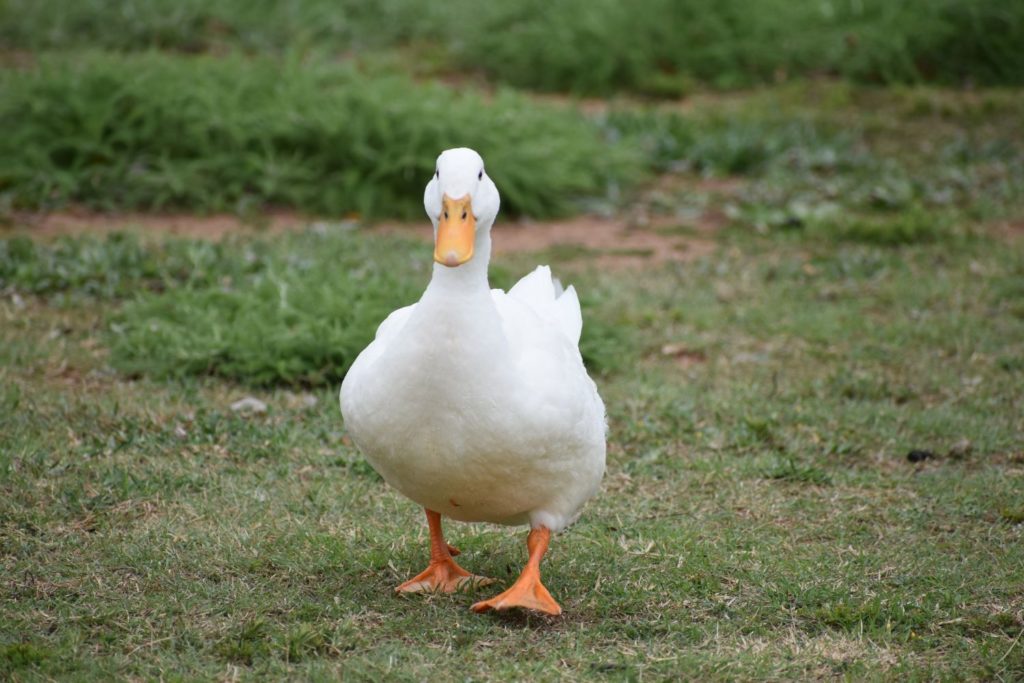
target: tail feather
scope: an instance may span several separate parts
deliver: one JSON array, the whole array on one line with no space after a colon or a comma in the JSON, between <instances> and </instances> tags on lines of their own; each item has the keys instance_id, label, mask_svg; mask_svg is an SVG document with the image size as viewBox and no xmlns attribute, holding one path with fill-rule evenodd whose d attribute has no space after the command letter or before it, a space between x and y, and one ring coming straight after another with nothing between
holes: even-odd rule
<instances>
[{"instance_id":1,"label":"tail feather","mask_svg":"<svg viewBox=\"0 0 1024 683\"><path fill-rule=\"evenodd\" d=\"M508 295L518 299L535 307L542 307L555 299L555 290L549 266L538 266L535 270L523 277L509 290Z\"/></svg>"},{"instance_id":2,"label":"tail feather","mask_svg":"<svg viewBox=\"0 0 1024 683\"><path fill-rule=\"evenodd\" d=\"M573 286L564 289L559 280L552 276L549 266L538 266L533 272L523 277L509 290L508 295L517 299L530 306L541 318L558 327L574 344L578 345L582 329L582 316L577 294Z\"/></svg>"},{"instance_id":3,"label":"tail feather","mask_svg":"<svg viewBox=\"0 0 1024 683\"><path fill-rule=\"evenodd\" d=\"M562 328L575 345L579 345L582 329L582 315L578 296L574 286L570 285L555 301L560 313L559 318L562 324Z\"/></svg>"}]
</instances>

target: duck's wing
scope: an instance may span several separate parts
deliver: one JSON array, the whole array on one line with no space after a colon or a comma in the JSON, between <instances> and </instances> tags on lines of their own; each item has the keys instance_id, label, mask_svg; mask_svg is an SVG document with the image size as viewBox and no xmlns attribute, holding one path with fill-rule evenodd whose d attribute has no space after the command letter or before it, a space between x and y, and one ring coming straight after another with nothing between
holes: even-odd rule
<instances>
[{"instance_id":1,"label":"duck's wing","mask_svg":"<svg viewBox=\"0 0 1024 683\"><path fill-rule=\"evenodd\" d=\"M416 303L393 311L378 327L373 342L366 347L357 360L360 365L368 365L381 356L395 338L397 338L412 314L417 305Z\"/></svg>"},{"instance_id":2,"label":"duck's wing","mask_svg":"<svg viewBox=\"0 0 1024 683\"><path fill-rule=\"evenodd\" d=\"M340 400L342 413L347 419L353 416L358 409L360 392L365 388L368 369L379 359L405 326L417 304L413 304L394 311L379 325L374 339L357 357L346 373L340 391Z\"/></svg>"},{"instance_id":3,"label":"duck's wing","mask_svg":"<svg viewBox=\"0 0 1024 683\"><path fill-rule=\"evenodd\" d=\"M523 278L506 293L500 290L492 290L492 295L501 318L521 385L527 388L534 414L541 413L553 424L571 425L583 430L581 438L602 444L607 432L604 406L594 383L587 373L578 345L582 329L582 316L578 298L574 288L570 286L558 294L559 283L553 278L549 266L540 266ZM596 447L594 453L605 451Z\"/></svg>"},{"instance_id":4,"label":"duck's wing","mask_svg":"<svg viewBox=\"0 0 1024 683\"><path fill-rule=\"evenodd\" d=\"M518 281L509 291L507 296L523 304L535 313L542 321L559 330L574 346L578 347L582 329L582 316L578 297L573 286L563 289L561 283L553 277L549 266L538 266L535 270Z\"/></svg>"}]
</instances>

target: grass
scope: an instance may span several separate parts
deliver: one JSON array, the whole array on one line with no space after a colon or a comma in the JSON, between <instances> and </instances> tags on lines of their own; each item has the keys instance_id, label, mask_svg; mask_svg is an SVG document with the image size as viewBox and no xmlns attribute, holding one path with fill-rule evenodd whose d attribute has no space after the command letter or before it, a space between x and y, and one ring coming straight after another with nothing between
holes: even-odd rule
<instances>
[{"instance_id":1,"label":"grass","mask_svg":"<svg viewBox=\"0 0 1024 683\"><path fill-rule=\"evenodd\" d=\"M0 203L9 210L54 209L73 203L101 209L186 209L254 214L268 205L286 206L317 214L407 217L422 215L421 186L433 171L437 151L458 145L478 148L499 171L504 206L509 212L543 216L566 212L580 196L603 196L612 184L636 180L640 160L625 146L608 144L597 127L563 108L539 105L507 91L489 99L437 85L415 84L400 75L365 75L354 67L315 60L286 62L198 57L185 59L154 53L122 57L92 53L44 60L36 69L0 73L0 123L8 133L0 142Z\"/></svg>"},{"instance_id":2,"label":"grass","mask_svg":"<svg viewBox=\"0 0 1024 683\"><path fill-rule=\"evenodd\" d=\"M709 361L681 372L654 351L632 355L634 368L601 381L612 415L612 455L606 489L576 528L559 538L547 566L548 580L570 614L558 623L479 618L465 612L472 596L396 601L389 587L423 561L425 540L417 511L382 485L346 441L331 387L314 393L315 405L288 391L259 393L271 407L267 417L235 415L226 406L241 390L215 382L126 382L106 373L102 347L91 346L102 311L54 308L36 299L19 315L5 302L5 382L3 498L6 627L5 668L21 677L213 676L231 666L258 676L416 676L418 670L453 676L469 668L484 676L661 676L682 672L720 677L787 676L1015 676L1024 664L1011 643L1023 626L1013 578L1020 571L1019 528L1004 511L1019 509L1020 412L1011 403L1021 372L1000 370L995 356L1020 352L1022 319L1000 311L999 287L1020 275L1019 257L985 249L936 266L933 247L892 256L866 249L886 265L879 276L850 276L840 264L865 257L861 247L813 257L821 275L808 279L799 249L763 256L759 244L735 257L718 256L695 268L613 281L652 345L671 338L706 347ZM454 526L451 531L473 569L508 580L523 555L517 535L494 528ZM905 450L922 445L940 452L962 436L975 444L967 460L941 460L918 468L904 462ZM705 294L723 279L742 283L735 299L724 302ZM993 273L988 282L970 278L966 263L978 259ZM961 290L961 306L950 309L937 285ZM824 287L851 287L847 297L819 300ZM609 316L619 303L609 297L592 317ZM585 291L601 291L601 281L580 280Z\"/></svg>"},{"instance_id":3,"label":"grass","mask_svg":"<svg viewBox=\"0 0 1024 683\"><path fill-rule=\"evenodd\" d=\"M49 244L38 243L23 235L0 241L0 289L12 288L22 293L46 297L56 305L69 306L96 299L123 299L141 290L164 290L184 286L212 285L215 279L223 277L230 268L237 277L261 262L261 256L249 248L249 261L236 255L225 245L199 241L173 241L155 247L143 244L134 234L118 234L107 238L61 239Z\"/></svg>"},{"instance_id":4,"label":"grass","mask_svg":"<svg viewBox=\"0 0 1024 683\"><path fill-rule=\"evenodd\" d=\"M20 49L64 49L94 46L115 50L167 49L188 53L240 49L256 53L316 50L332 53L364 53L398 47L412 54L405 60L421 68L478 72L497 82L533 89L605 94L620 91L671 97L687 93L700 83L727 88L802 76L828 74L866 82L898 83L937 82L948 84L1021 84L1024 62L1018 47L1024 37L1024 16L1019 6L994 0L916 0L894 4L878 0L853 3L831 0L821 3L761 2L753 8L742 2L645 0L628 6L609 0L572 0L550 5L532 0L483 5L466 0L442 4L411 0L387 0L369 10L360 3L302 0L274 3L121 0L115 3L87 0L69 7L57 0L10 0L0 12L0 39Z\"/></svg>"},{"instance_id":5,"label":"grass","mask_svg":"<svg viewBox=\"0 0 1024 683\"><path fill-rule=\"evenodd\" d=\"M650 166L657 171L687 171L710 175L756 175L778 166L828 167L840 171L850 170L868 161L856 131L842 131L825 121L817 121L789 108L781 110L755 103L743 112L722 112L719 106L698 107L685 115L669 109L626 107L611 110L603 121L608 128L641 148Z\"/></svg>"},{"instance_id":6,"label":"grass","mask_svg":"<svg viewBox=\"0 0 1024 683\"><path fill-rule=\"evenodd\" d=\"M687 172L716 177L743 175L762 180L741 212L768 211L751 219L766 228L830 220L840 205L871 214L919 205L926 211L967 205L992 216L1024 198L1024 153L1015 132L1021 109L1011 92L994 91L978 97L918 88L886 94L845 84L801 85L721 99L696 98L688 109L618 105L585 117L570 104L545 104L507 91L488 96L438 85L413 84L406 77L311 59L285 62L146 54L120 58L93 52L75 59L53 56L32 69L2 73L0 120L11 133L0 140L0 216L10 220L20 211L86 206L101 210L145 209L231 212L250 219L269 207L287 207L319 215L406 218L420 215L419 187L431 171L436 150L461 144L478 148L497 171L506 212L544 217L588 207L610 212L629 202L652 173ZM870 233L874 219L868 214L846 232ZM932 139L922 144L924 129L931 128Z\"/></svg>"},{"instance_id":7,"label":"grass","mask_svg":"<svg viewBox=\"0 0 1024 683\"><path fill-rule=\"evenodd\" d=\"M286 243L227 250L236 254L215 280L200 280L166 293L158 293L133 300L113 323L110 342L113 365L130 374L144 373L156 376L214 375L258 385L278 384L313 385L338 383L357 355L372 340L376 326L390 311L414 301L429 277L423 245L360 240L344 235L332 238L310 233Z\"/></svg>"},{"instance_id":8,"label":"grass","mask_svg":"<svg viewBox=\"0 0 1024 683\"><path fill-rule=\"evenodd\" d=\"M422 246L337 231L209 244L180 240L7 243L0 348L0 560L6 578L0 612L0 670L15 680L246 676L257 678L400 678L477 676L484 679L794 678L1014 678L1024 675L1024 607L1016 587L1024 560L1020 538L1022 429L1018 387L1024 378L1024 312L1017 303L1024 262L1020 244L981 233L954 245L944 240L830 242L811 234L733 228L720 232L718 252L689 264L618 273L581 264L568 274L584 296L588 329L620 363L599 377L612 424L605 488L577 525L557 539L545 565L546 581L567 612L561 620L480 617L467 612L474 594L396 600L390 589L426 561L426 537L419 510L386 487L349 443L336 407L337 377L322 375L308 386L247 387L242 371L231 381L179 372L166 380L167 347L206 333L207 324L152 329L198 313L218 291L260 307L261 281L274 273L293 292L346 292L366 249L404 269L400 291L414 294L429 256ZM523 560L522 534L493 526L452 524L448 530L469 568L509 583ZM224 325L225 350L258 359L246 337L275 340L283 322L270 313L252 316L243 335ZM140 340L135 380L117 370L124 325ZM368 267L363 288L384 309L395 292ZM235 414L229 404L250 393L267 402L267 414ZM542 255L506 258L496 278L502 285ZM55 284L51 273L109 256L106 267L85 267ZM329 315L310 311L292 328L297 338ZM276 359L320 362L277 346ZM916 465L906 460L912 448L937 455ZM683 365L667 343L694 350Z\"/></svg>"},{"instance_id":9,"label":"grass","mask_svg":"<svg viewBox=\"0 0 1024 683\"><path fill-rule=\"evenodd\" d=\"M1014 9L990 2L781 4L675 3L669 15L656 0L630 12L613 3L562 3L541 13L529 2L474 6L474 22L501 31L423 37L464 10L460 2L410 14L408 0L380 2L372 13L347 3L133 2L11 2L0 7L0 38L10 47L0 79L0 215L68 206L226 211L257 218L268 205L321 213L420 217L419 197L438 149L457 143L480 147L503 194L503 212L544 216L585 207L616 215L663 239L712 243L691 261L619 271L614 256L641 259L654 248L570 246L496 257L492 283L504 287L542 261L579 289L585 321L582 349L610 412L609 459L603 488L576 525L556 538L544 566L545 582L566 610L562 618L472 615L473 594L397 599L391 588L423 567L428 545L421 511L388 488L352 446L336 406L340 377L388 310L414 300L428 278L428 245L363 231L358 221L320 222L301 234L235 234L218 242L136 234L52 239L31 229L0 237L0 676L14 681L141 679L361 680L992 679L1024 679L1024 486L1024 342L1024 246L1017 235L1024 197L1020 92L797 82L732 94L694 92L683 105L618 102L586 111L510 92L425 84L394 71L447 72L539 89L678 95L707 80L725 88L823 71L871 81L1012 82L1020 75ZM464 566L508 586L526 558L521 529L449 524ZM266 402L266 412L236 412L231 404L248 395Z\"/></svg>"},{"instance_id":10,"label":"grass","mask_svg":"<svg viewBox=\"0 0 1024 683\"><path fill-rule=\"evenodd\" d=\"M49 0L40 3L13 0L0 9L0 34L8 45L34 50L98 47L120 51L159 49L190 54L207 51L221 51L235 47L254 52L272 52L294 47L327 46L340 52L357 47L378 47L407 38L416 30L414 17L402 17L403 10L416 7L417 3L392 0L370 10L356 2L328 2L323 0L247 3L236 0L217 0L213 2L156 0L151 2L124 0L114 4L100 0L89 0L69 6ZM419 2L421 12L430 8Z\"/></svg>"},{"instance_id":11,"label":"grass","mask_svg":"<svg viewBox=\"0 0 1024 683\"><path fill-rule=\"evenodd\" d=\"M394 309L415 302L429 278L429 247L417 241L383 238L366 239L337 223L283 238L212 243L204 240L170 240L157 244L144 244L132 233L116 233L106 238L62 239L53 244L35 243L23 236L0 241L0 288L42 297L55 307L69 309L99 301L125 302L110 324L107 339L114 367L131 376L143 374L163 379L191 376L215 376L254 386L285 384L302 387L338 384L358 353L371 341L377 325ZM622 367L621 347L633 341L613 320L602 320L586 331L582 343L583 355L597 372ZM512 286L508 274L499 267L491 274L497 285ZM593 302L584 300L587 311Z\"/></svg>"}]
</instances>

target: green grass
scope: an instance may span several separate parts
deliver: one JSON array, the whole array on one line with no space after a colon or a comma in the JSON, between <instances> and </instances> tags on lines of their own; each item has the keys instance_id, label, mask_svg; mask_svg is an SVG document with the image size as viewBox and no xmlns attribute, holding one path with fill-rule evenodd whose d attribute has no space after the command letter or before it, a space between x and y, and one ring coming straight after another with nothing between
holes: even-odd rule
<instances>
[{"instance_id":1,"label":"green grass","mask_svg":"<svg viewBox=\"0 0 1024 683\"><path fill-rule=\"evenodd\" d=\"M279 62L263 59L194 57L186 59L154 53L124 57L93 53L45 60L35 69L0 72L0 124L7 132L0 141L0 209L56 209L73 202L101 209L188 209L253 214L268 205L292 207L316 214L411 217L422 215L421 191L440 149L467 145L478 149L497 171L506 211L541 216L566 212L581 197L604 196L610 185L636 181L641 160L626 146L607 143L598 127L562 107L538 105L508 91L487 99L438 85L416 84L401 76L364 74L354 67L317 60Z\"/></svg>"},{"instance_id":2,"label":"green grass","mask_svg":"<svg viewBox=\"0 0 1024 683\"><path fill-rule=\"evenodd\" d=\"M831 122L811 119L790 106L780 110L777 102L769 106L756 102L739 112L723 112L718 104L698 107L690 113L680 114L670 109L626 107L614 109L603 119L604 125L642 149L649 165L657 171L688 171L709 175L757 175L778 166L849 171L870 162L862 148L862 136L855 130L841 130Z\"/></svg>"},{"instance_id":3,"label":"green grass","mask_svg":"<svg viewBox=\"0 0 1024 683\"><path fill-rule=\"evenodd\" d=\"M113 364L124 372L162 377L213 375L257 385L279 384L314 385L338 383L359 352L372 340L376 325L394 309L415 302L429 278L429 254L425 245L377 240L371 242L346 235L328 236L311 232L283 243L242 245L226 249L234 256L216 278L192 282L168 292L139 297L129 303L112 323L110 343Z\"/></svg>"},{"instance_id":4,"label":"green grass","mask_svg":"<svg viewBox=\"0 0 1024 683\"><path fill-rule=\"evenodd\" d=\"M657 96L686 94L698 83L729 87L776 81L794 76L835 75L866 82L901 83L931 81L949 84L1020 84L1024 68L1024 15L1018 5L994 0L931 0L799 3L771 0L752 6L738 0L646 0L628 5L610 0L568 0L553 4L529 0L483 4L475 2L426 3L421 0L387 0L369 8L361 3L314 0L278 2L135 0L85 0L69 5L58 0L9 0L0 11L0 36L6 44L23 49L63 49L96 46L114 50L164 49L187 52L241 49L256 53L314 49L335 54L372 52L386 47L406 47L412 65L482 73L494 81L534 89L606 94L623 90Z\"/></svg>"},{"instance_id":5,"label":"green grass","mask_svg":"<svg viewBox=\"0 0 1024 683\"><path fill-rule=\"evenodd\" d=\"M250 219L269 207L286 207L319 215L421 216L419 192L438 148L471 145L483 153L501 186L505 213L550 216L585 207L608 211L626 204L652 172L687 172L708 176L744 175L760 180L746 206L736 207L766 227L813 223L841 205L871 213L919 205L927 211L966 206L992 217L1024 198L1024 154L1016 130L1022 110L1011 91L989 91L979 97L920 88L885 93L846 84L800 85L726 98L696 98L689 110L618 105L586 117L569 105L545 104L507 91L488 96L437 85L416 84L390 72L369 72L320 60L275 61L145 54L122 57L93 53L76 58L51 56L32 69L0 73L0 121L9 133L0 140L0 217L11 221L19 211L60 209L80 204L97 209L227 211ZM867 217L849 233L868 233L873 219Z\"/></svg>"},{"instance_id":6,"label":"green grass","mask_svg":"<svg viewBox=\"0 0 1024 683\"><path fill-rule=\"evenodd\" d=\"M579 0L549 5L534 1L496 5L487 13L502 31L471 31L458 54L463 68L483 68L498 79L524 87L606 93L621 89L656 95L679 95L691 90L695 81L726 87L776 81L795 75L831 74L866 82L917 82L930 79L956 84L965 79L989 83L1019 83L1024 63L1018 46L1023 29L1021 10L993 0L982 2L945 1L796 3L772 0L752 6L739 0L681 2L654 0L627 5L609 0L594 2Z\"/></svg>"},{"instance_id":7,"label":"green grass","mask_svg":"<svg viewBox=\"0 0 1024 683\"><path fill-rule=\"evenodd\" d=\"M372 340L376 327L393 309L416 302L430 276L429 247L419 241L362 237L343 224L329 224L297 235L263 240L232 240L216 243L200 240L168 240L158 244L143 244L134 234L114 234L106 238L61 239L52 244L35 243L25 237L0 240L0 288L45 298L51 306L69 309L99 301L124 302L118 314L111 319L106 337L114 367L131 376L143 374L162 379L195 376L215 376L255 386L275 385L314 386L338 384L358 353ZM628 332L609 319L596 321L582 338L583 355L597 372L622 367L622 346L635 342ZM498 266L491 275L496 285L512 286L509 274ZM589 311L593 301L584 299L583 306Z\"/></svg>"},{"instance_id":8,"label":"green grass","mask_svg":"<svg viewBox=\"0 0 1024 683\"><path fill-rule=\"evenodd\" d=\"M10 0L0 10L0 34L10 46L34 50L94 47L122 51L158 49L188 53L223 50L236 47L255 52L273 52L293 48L321 46L340 52L355 48L381 47L407 38L427 27L417 28L417 20L427 11L431 27L436 25L437 10L425 3L405 0L389 0L371 8L357 2L317 0L287 0L283 2L243 2L239 0L217 0L210 2L195 0L140 2L136 0L87 0L69 5L52 0L37 2ZM409 8L419 9L420 17L402 15Z\"/></svg>"},{"instance_id":9,"label":"green grass","mask_svg":"<svg viewBox=\"0 0 1024 683\"><path fill-rule=\"evenodd\" d=\"M286 272L291 287L347 288L344 268L327 284L320 269L374 247L421 278L426 249L331 232L206 247L211 271L168 287L130 258L109 263L150 293L124 296L77 280L60 292L31 294L28 275L4 284L23 298L1 302L0 401L0 559L6 579L0 611L0 668L16 678L215 677L235 668L246 677L370 678L474 675L484 679L689 677L1014 678L1024 674L1024 654L1014 644L1024 626L1017 579L1024 564L1020 541L1021 365L1000 360L1024 357L1024 316L1013 294L1024 273L1022 249L978 237L952 252L941 242L902 246L792 242L787 235L723 234L725 249L693 264L630 274L580 269L572 277L588 303L587 327L628 327L640 344L604 339L626 363L600 379L611 418L609 469L603 491L576 526L557 538L545 566L546 581L567 611L561 620L480 617L467 612L473 594L396 600L390 589L426 561L426 538L419 511L384 485L350 445L337 411L335 380L304 395L286 387L255 392L270 406L267 415L236 415L227 406L250 389L212 379L162 381L163 350L151 346L153 376L131 381L111 370L110 326L141 306L185 306L204 281L235 280L239 262L254 262L244 277ZM494 527L448 525L466 566L508 583L523 560L522 533ZM172 241L139 248L157 264L202 245ZM702 350L704 361L683 367L659 351L668 342ZM939 458L916 466L905 459L910 448L931 449ZM266 316L250 333L272 340L279 322ZM246 340L230 336L230 349L245 354ZM366 289L386 287L369 272ZM971 449L947 455L965 437Z\"/></svg>"},{"instance_id":10,"label":"green grass","mask_svg":"<svg viewBox=\"0 0 1024 683\"><path fill-rule=\"evenodd\" d=\"M323 52L378 47L353 27L385 25L380 44L412 40L411 54L430 52L400 20L402 1L335 23L335 3L88 2L54 13L50 2L4 4L0 32L10 45L72 51L28 60L0 76L0 211L84 203L97 208L188 208L258 216L267 204L324 212L420 216L419 198L438 149L457 142L479 146L511 212L544 215L590 205L669 239L711 241L715 249L692 261L618 271L605 258L648 253L625 242L613 249L571 246L496 258L492 282L505 288L540 261L577 286L584 309L583 351L610 412L609 458L604 487L574 527L556 538L544 566L545 582L566 610L561 619L470 614L474 594L394 598L392 587L423 568L428 543L421 511L386 486L353 447L337 409L337 388L345 369L389 310L415 300L429 276L429 246L327 221L290 235L235 234L219 242L126 234L51 240L32 233L0 237L0 676L15 681L141 679L355 680L1024 679L1024 485L1024 243L1012 234L1024 207L1020 95L1014 90L875 89L840 83L794 84L730 95L695 95L685 109L617 104L590 117L508 92L484 96L395 77L390 66L335 64ZM732 36L712 58L687 41L686 66L645 62L673 41L644 41L645 31L673 29L601 2L585 17L574 2L554 7L582 20L541 25L518 4L479 7L478 21L506 21L506 31L449 46L441 59L531 87L672 92L701 77L732 84L767 78L805 48L772 40L779 61L761 63L753 26L783 25L807 8L769 5L718 26L738 6L680 4L706 10L684 35ZM987 31L986 57L939 69L916 58L958 10L989 17L1001 5L946 3L892 6L865 2L860 42L835 44L858 79L972 78L1002 47L1003 28L964 21L951 60ZM525 558L523 530L449 524L465 567L509 585ZM875 66L903 64L894 74L857 71L865 34L886 44ZM206 56L74 52L96 42L118 51L159 46ZM917 12L913 45L893 39L892 27ZM246 395L266 401L266 413L237 413L229 406ZM521 56L504 50L526 33L542 47ZM825 25L847 31L853 6L843 4ZM582 37L609 39L601 55L580 50ZM607 71L624 49L637 54L618 71ZM576 58L592 59L586 76L574 75ZM935 457L910 463L910 450L929 450ZM823 29L800 40L829 41Z\"/></svg>"},{"instance_id":11,"label":"green grass","mask_svg":"<svg viewBox=\"0 0 1024 683\"><path fill-rule=\"evenodd\" d=\"M172 241L159 245L145 245L133 234L116 234L106 238L61 239L47 244L38 243L23 235L0 240L0 289L12 288L22 293L47 297L54 304L63 306L76 305L95 299L122 299L142 290L160 291L185 286L211 285L230 273L234 278L261 266L267 256L248 246L244 253L235 253L227 243L218 244L202 241Z\"/></svg>"},{"instance_id":12,"label":"green grass","mask_svg":"<svg viewBox=\"0 0 1024 683\"><path fill-rule=\"evenodd\" d=\"M0 560L5 578L0 613L0 672L15 679L214 678L228 671L254 678L418 679L423 677L552 678L1017 678L1024 675L1021 532L1023 443L1019 385L1024 381L1024 250L991 230L990 216L1015 216L1019 194L982 191L1006 153L979 153L1004 135L1013 107L981 113L953 101L886 126L834 137L850 103L826 126L786 128L811 148L835 146L856 158L841 165L793 163L787 151L769 155L731 190L669 184L640 204L685 219L696 208L730 214L714 253L690 263L622 272L589 265L602 251L565 249L497 259L494 284L504 286L541 259L580 289L586 318L584 348L610 410L609 466L604 488L577 525L557 538L545 567L546 581L567 612L561 620L480 617L467 612L474 595L399 600L390 589L426 561L426 540L419 510L385 486L350 444L335 403L339 376L388 309L414 299L427 278L427 245L352 232L332 224L297 235L231 238L221 242L119 236L39 241L21 237L0 241ZM449 525L467 567L509 583L523 560L522 534L486 525ZM829 191L875 180L880 155L927 182L953 172L978 177L944 202L930 202L917 185L907 195ZM268 403L267 414L235 414L229 404L251 393ZM965 157L943 151L966 131L980 143ZM631 136L658 130L660 118L637 118ZM936 156L912 155L925 134ZM920 464L907 461L914 449L936 454ZM693 237L686 224L665 234Z\"/></svg>"}]
</instances>

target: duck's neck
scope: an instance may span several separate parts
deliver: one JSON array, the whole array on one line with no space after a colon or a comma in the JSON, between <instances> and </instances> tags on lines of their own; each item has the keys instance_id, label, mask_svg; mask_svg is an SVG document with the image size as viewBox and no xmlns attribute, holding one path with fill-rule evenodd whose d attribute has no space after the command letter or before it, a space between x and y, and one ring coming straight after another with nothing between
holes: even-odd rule
<instances>
[{"instance_id":1,"label":"duck's neck","mask_svg":"<svg viewBox=\"0 0 1024 683\"><path fill-rule=\"evenodd\" d=\"M478 232L475 239L473 257L463 265L452 268L434 262L432 277L426 292L427 295L438 295L446 297L457 296L471 296L489 293L488 270L491 248L490 230L483 226Z\"/></svg>"},{"instance_id":2,"label":"duck's neck","mask_svg":"<svg viewBox=\"0 0 1024 683\"><path fill-rule=\"evenodd\" d=\"M508 351L502 321L490 292L487 275L491 246L489 231L481 229L476 238L473 257L461 266L451 268L435 263L432 278L409 323L410 339L421 356L416 359L416 367L426 368L431 397L447 396L453 399L467 395L467 387L498 382L510 366L502 361Z\"/></svg>"}]
</instances>

